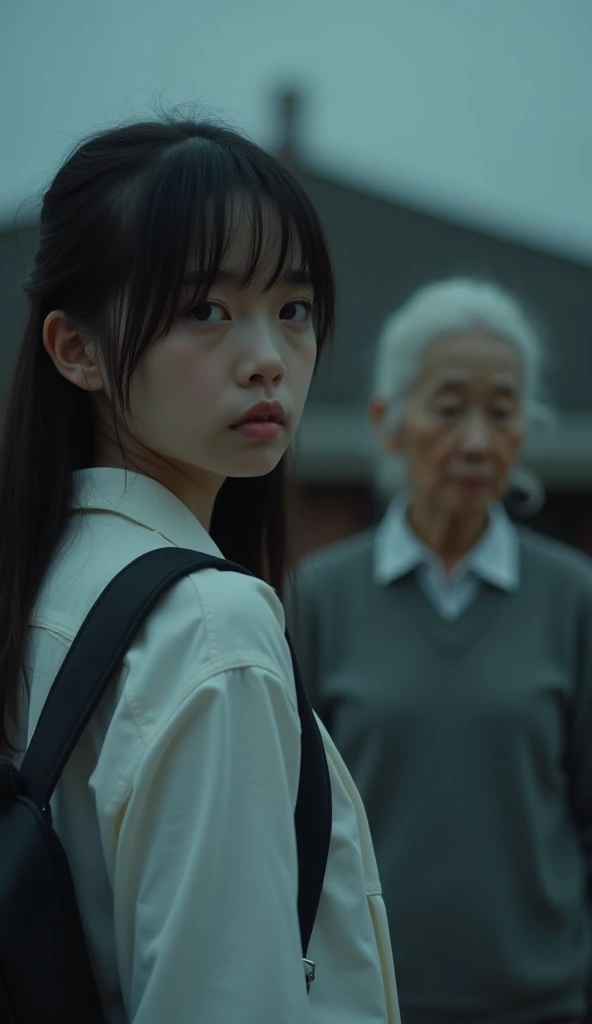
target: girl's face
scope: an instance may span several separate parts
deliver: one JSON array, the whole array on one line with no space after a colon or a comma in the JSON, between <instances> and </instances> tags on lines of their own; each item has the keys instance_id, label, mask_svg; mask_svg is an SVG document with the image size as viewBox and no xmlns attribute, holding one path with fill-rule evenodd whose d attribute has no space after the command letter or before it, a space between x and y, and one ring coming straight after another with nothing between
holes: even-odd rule
<instances>
[{"instance_id":1,"label":"girl's face","mask_svg":"<svg viewBox=\"0 0 592 1024\"><path fill-rule=\"evenodd\" d=\"M317 348L312 316L314 296L309 282L298 279L299 252L272 289L264 290L276 253L271 252L257 276L247 287L239 288L252 241L248 218L244 217L237 224L234 240L215 285L205 301L196 306L192 301L194 282L188 267L186 291L170 331L147 348L138 365L131 390L131 415L122 438L133 463L170 485L170 474L180 474L201 488L218 488L225 477L248 477L266 474L276 466L295 434L313 374ZM113 465L117 455L104 394L97 403L101 423L99 446L101 464Z\"/></svg>"}]
</instances>

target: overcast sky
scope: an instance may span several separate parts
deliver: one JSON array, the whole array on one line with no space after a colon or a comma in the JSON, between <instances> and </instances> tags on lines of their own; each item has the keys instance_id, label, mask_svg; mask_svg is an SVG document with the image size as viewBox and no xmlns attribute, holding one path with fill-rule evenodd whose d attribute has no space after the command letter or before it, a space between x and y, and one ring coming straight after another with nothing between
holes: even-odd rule
<instances>
[{"instance_id":1,"label":"overcast sky","mask_svg":"<svg viewBox=\"0 0 592 1024\"><path fill-rule=\"evenodd\" d=\"M592 261L592 0L273 0L4 0L0 14L0 95L2 154L0 165L0 218L6 221L25 198L42 188L64 151L86 129L145 111L159 95L171 103L196 99L210 110L221 110L256 137L271 143L275 129L271 92L284 81L305 84L310 99L302 145L311 163L386 194L406 196L425 206L452 212Z\"/></svg>"}]
</instances>

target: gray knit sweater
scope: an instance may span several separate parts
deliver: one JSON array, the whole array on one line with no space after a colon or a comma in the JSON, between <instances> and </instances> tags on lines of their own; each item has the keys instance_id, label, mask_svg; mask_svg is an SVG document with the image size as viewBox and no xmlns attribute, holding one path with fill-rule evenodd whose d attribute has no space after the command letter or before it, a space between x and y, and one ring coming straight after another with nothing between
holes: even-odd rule
<instances>
[{"instance_id":1,"label":"gray knit sweater","mask_svg":"<svg viewBox=\"0 0 592 1024\"><path fill-rule=\"evenodd\" d=\"M442 621L411 575L383 588L372 581L373 531L315 554L303 564L295 603L287 610L314 706L330 730L363 796L373 834L390 922L404 1024L522 1024L583 1016L592 946L588 883L592 861L592 562L581 554L524 529L520 531L520 591L509 595L485 584L474 604L455 622Z\"/></svg>"}]
</instances>

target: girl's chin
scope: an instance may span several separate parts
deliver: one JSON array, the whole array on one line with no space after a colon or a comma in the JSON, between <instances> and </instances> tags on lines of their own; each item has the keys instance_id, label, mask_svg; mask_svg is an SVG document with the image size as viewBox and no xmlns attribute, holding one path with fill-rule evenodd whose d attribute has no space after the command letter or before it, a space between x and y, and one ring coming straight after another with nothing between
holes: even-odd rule
<instances>
[{"instance_id":1,"label":"girl's chin","mask_svg":"<svg viewBox=\"0 0 592 1024\"><path fill-rule=\"evenodd\" d=\"M283 450L282 452L268 450L267 452L260 451L251 453L249 457L244 456L243 458L234 460L225 476L229 478L252 478L266 475L273 471L276 467L285 453Z\"/></svg>"}]
</instances>

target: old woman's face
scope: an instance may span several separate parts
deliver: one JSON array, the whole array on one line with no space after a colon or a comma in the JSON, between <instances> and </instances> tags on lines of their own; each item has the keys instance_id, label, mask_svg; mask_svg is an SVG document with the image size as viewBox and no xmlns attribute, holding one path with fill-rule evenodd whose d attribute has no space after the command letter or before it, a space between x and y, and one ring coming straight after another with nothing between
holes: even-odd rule
<instances>
[{"instance_id":1,"label":"old woman's face","mask_svg":"<svg viewBox=\"0 0 592 1024\"><path fill-rule=\"evenodd\" d=\"M412 491L415 497L437 502L440 509L454 515L485 511L488 504L506 494L510 472L515 462L523 439L524 427L522 405L522 372L520 359L514 347L504 339L483 330L474 330L468 333L440 338L426 353L420 375L408 398L402 422L392 440L393 446L405 456Z\"/></svg>"}]
</instances>

